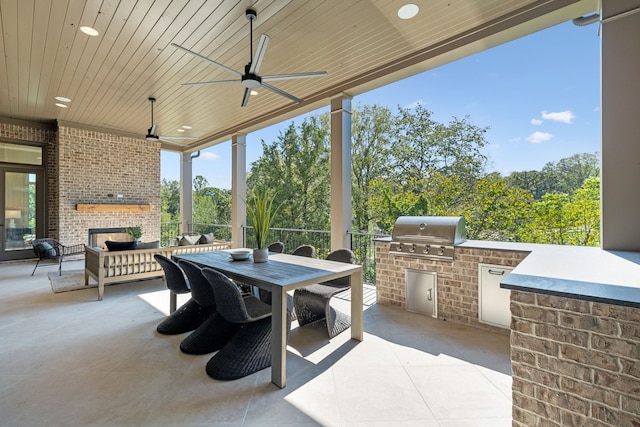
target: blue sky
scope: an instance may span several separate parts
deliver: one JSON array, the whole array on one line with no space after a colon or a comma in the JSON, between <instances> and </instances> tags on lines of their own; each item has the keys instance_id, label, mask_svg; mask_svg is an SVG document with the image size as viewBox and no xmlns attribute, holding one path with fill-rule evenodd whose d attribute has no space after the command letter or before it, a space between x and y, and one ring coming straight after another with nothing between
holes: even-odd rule
<instances>
[{"instance_id":1,"label":"blue sky","mask_svg":"<svg viewBox=\"0 0 640 427\"><path fill-rule=\"evenodd\" d=\"M408 107L421 103L432 112L435 120L446 123L453 117L469 116L472 124L490 128L486 135L487 145L484 151L490 160L489 171L497 171L504 175L514 171L539 170L547 163L579 153L600 151L600 41L597 24L579 28L569 22L562 24L355 97L351 105L376 104L386 106L395 110L397 106ZM231 188L231 152L230 141L202 151L201 156L193 161L193 176L203 175L212 187ZM292 121L300 124L303 118L296 118L247 135L247 165L261 156L261 140L271 144ZM162 151L161 159L161 174L163 179L179 180L179 154ZM329 112L328 106L314 113Z\"/></svg>"}]
</instances>

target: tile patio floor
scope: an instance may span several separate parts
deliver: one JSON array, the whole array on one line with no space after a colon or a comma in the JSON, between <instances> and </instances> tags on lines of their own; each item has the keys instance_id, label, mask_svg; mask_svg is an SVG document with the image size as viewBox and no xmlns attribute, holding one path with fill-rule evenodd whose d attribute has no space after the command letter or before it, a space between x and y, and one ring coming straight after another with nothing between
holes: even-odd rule
<instances>
[{"instance_id":1,"label":"tile patio floor","mask_svg":"<svg viewBox=\"0 0 640 427\"><path fill-rule=\"evenodd\" d=\"M0 264L0 426L151 426L168 425L193 426L475 426L511 426L511 385L508 336L437 320L397 308L375 305L375 290L365 289L365 338L361 343L350 340L348 331L329 341L319 326L299 328L295 322L289 339L287 388L280 390L271 384L268 369L236 381L221 382L210 379L203 370L211 355L193 356L180 353L178 345L185 336L161 336L154 331L168 310L168 292L161 280L147 280L107 286L104 301L98 301L96 288L56 294L51 291L47 273L57 270L53 265L39 267L34 277L29 276L35 262ZM65 262L63 271L83 268L82 260ZM334 298L335 306L349 310L347 298Z\"/></svg>"}]
</instances>

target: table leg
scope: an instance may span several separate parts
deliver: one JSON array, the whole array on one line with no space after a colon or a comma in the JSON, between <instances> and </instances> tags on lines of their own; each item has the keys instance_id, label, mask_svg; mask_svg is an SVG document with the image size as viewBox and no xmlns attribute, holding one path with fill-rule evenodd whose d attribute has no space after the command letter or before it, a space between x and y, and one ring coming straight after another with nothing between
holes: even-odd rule
<instances>
[{"instance_id":1,"label":"table leg","mask_svg":"<svg viewBox=\"0 0 640 427\"><path fill-rule=\"evenodd\" d=\"M287 313L287 301L286 292L284 288L275 285L272 290L272 348L271 363L272 383L281 388L286 387L286 369L287 323L286 319Z\"/></svg>"},{"instance_id":2,"label":"table leg","mask_svg":"<svg viewBox=\"0 0 640 427\"><path fill-rule=\"evenodd\" d=\"M363 321L363 276L362 269L359 269L351 274L350 281L351 279L351 338L359 341L363 341L363 332L364 328Z\"/></svg>"}]
</instances>

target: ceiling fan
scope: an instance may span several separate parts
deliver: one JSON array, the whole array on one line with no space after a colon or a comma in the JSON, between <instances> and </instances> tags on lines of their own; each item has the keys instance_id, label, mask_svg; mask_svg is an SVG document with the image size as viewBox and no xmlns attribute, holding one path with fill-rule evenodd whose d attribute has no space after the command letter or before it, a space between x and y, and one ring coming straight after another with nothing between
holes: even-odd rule
<instances>
[{"instance_id":1,"label":"ceiling fan","mask_svg":"<svg viewBox=\"0 0 640 427\"><path fill-rule=\"evenodd\" d=\"M195 137L177 136L161 136L157 135L158 125L154 124L153 113L153 106L156 101L156 99L152 97L147 98L151 104L151 126L148 130L148 133L145 138L146 138L148 142L156 142L161 141L173 144L180 145L185 145L184 143L180 143L172 140L192 140L196 139Z\"/></svg>"},{"instance_id":2,"label":"ceiling fan","mask_svg":"<svg viewBox=\"0 0 640 427\"><path fill-rule=\"evenodd\" d=\"M246 17L250 22L250 61L244 68L244 74L190 50L175 43L171 43L171 45L195 56L225 70L237 75L240 79L184 83L182 84L186 86L216 84L234 82L240 82L245 89L241 105L242 107L247 106L252 90L262 87L275 93L290 99L298 103L302 102L302 100L290 94L267 83L265 81L320 77L328 75L326 71L270 75L259 76L259 69L264 58L267 46L270 39L268 35L264 34L261 35L256 52L255 59L253 56L253 22L257 17L257 12L252 9L246 9Z\"/></svg>"}]
</instances>

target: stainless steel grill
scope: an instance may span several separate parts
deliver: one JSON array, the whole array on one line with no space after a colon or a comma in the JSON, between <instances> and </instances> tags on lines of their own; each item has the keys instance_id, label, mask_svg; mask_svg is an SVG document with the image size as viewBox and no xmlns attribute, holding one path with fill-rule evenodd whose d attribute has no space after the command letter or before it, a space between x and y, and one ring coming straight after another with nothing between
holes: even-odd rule
<instances>
[{"instance_id":1,"label":"stainless steel grill","mask_svg":"<svg viewBox=\"0 0 640 427\"><path fill-rule=\"evenodd\" d=\"M401 216L395 222L392 234L390 253L396 255L409 256L442 260L453 261L454 257L454 245L464 242L466 238L466 221L461 217L427 216Z\"/></svg>"}]
</instances>

